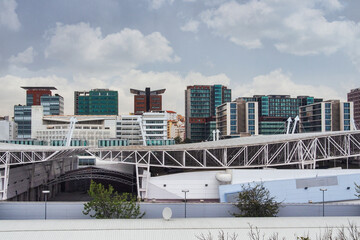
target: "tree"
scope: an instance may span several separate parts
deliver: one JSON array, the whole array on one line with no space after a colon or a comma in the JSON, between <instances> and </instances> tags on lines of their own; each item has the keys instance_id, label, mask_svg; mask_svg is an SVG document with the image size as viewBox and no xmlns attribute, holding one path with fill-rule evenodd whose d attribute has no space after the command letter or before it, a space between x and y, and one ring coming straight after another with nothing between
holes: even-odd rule
<instances>
[{"instance_id":1,"label":"tree","mask_svg":"<svg viewBox=\"0 0 360 240\"><path fill-rule=\"evenodd\" d=\"M140 212L140 206L137 201L136 196L128 193L117 193L110 184L107 190L102 184L98 184L91 179L90 189L88 191L89 196L93 199L89 202L84 204L84 209L83 214L87 215L90 214L90 217L99 219L122 218L141 218L146 214Z\"/></svg>"},{"instance_id":2,"label":"tree","mask_svg":"<svg viewBox=\"0 0 360 240\"><path fill-rule=\"evenodd\" d=\"M175 144L180 144L181 143L181 139L180 136L178 136L174 138Z\"/></svg>"},{"instance_id":3,"label":"tree","mask_svg":"<svg viewBox=\"0 0 360 240\"><path fill-rule=\"evenodd\" d=\"M275 216L279 211L280 204L274 200L275 198L270 196L269 190L264 187L263 184L256 184L254 187L249 184L247 186L245 185L242 186L242 190L238 196L238 202L234 205L240 210L240 214L233 213L234 216L239 217L271 217Z\"/></svg>"}]
</instances>

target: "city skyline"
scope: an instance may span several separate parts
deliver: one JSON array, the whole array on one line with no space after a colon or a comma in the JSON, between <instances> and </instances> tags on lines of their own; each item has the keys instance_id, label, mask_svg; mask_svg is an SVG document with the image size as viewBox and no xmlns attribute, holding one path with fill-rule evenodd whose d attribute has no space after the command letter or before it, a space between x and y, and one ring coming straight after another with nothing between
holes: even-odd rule
<instances>
[{"instance_id":1,"label":"city skyline","mask_svg":"<svg viewBox=\"0 0 360 240\"><path fill-rule=\"evenodd\" d=\"M184 92L187 86L221 84L231 89L233 98L251 96L255 94L288 94L292 96L307 95L328 99L346 100L346 93L358 86L360 47L360 29L358 11L360 3L355 1L323 0L298 1L292 0L235 1L217 0L208 1L184 0L147 0L131 1L95 0L90 3L81 0L73 1L50 1L0 0L0 80L3 86L0 92L0 115L13 115L13 105L25 104L24 90L19 86L55 86L65 102L65 114L73 114L73 92L98 88L106 88L119 91L119 114L126 114L133 111L132 101L133 96L128 92L130 88L141 89L148 87L155 89L167 88L163 98L163 109L184 114Z\"/></svg>"}]
</instances>

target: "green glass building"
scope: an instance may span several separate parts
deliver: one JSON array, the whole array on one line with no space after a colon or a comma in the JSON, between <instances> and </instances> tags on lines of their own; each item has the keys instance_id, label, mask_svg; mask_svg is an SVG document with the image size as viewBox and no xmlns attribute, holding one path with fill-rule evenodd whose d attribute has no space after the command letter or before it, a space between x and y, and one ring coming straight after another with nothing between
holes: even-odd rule
<instances>
[{"instance_id":1,"label":"green glass building","mask_svg":"<svg viewBox=\"0 0 360 240\"><path fill-rule=\"evenodd\" d=\"M77 115L118 115L118 92L113 90L105 89L93 89L90 91L74 91L74 114Z\"/></svg>"},{"instance_id":2,"label":"green glass building","mask_svg":"<svg viewBox=\"0 0 360 240\"><path fill-rule=\"evenodd\" d=\"M323 99L311 97L312 96L299 96L295 98L290 97L290 95L255 95L252 97L244 97L238 98L249 102L258 102L259 130L259 134L266 135L278 134L282 134L286 133L286 121L289 117L294 118L299 115L299 107L319 102L322 102Z\"/></svg>"},{"instance_id":3,"label":"green glass building","mask_svg":"<svg viewBox=\"0 0 360 240\"><path fill-rule=\"evenodd\" d=\"M227 89L227 87L222 85L195 85L193 86L187 86L187 89L185 91L185 108L186 130L186 137L190 139L194 142L196 142L212 140L212 131L216 129L216 107L226 102L231 102L231 89Z\"/></svg>"}]
</instances>

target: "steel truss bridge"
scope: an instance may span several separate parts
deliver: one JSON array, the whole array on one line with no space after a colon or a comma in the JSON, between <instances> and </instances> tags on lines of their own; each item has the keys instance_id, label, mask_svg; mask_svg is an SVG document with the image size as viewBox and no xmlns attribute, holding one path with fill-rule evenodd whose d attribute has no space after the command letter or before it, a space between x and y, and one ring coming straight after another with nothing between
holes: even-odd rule
<instances>
[{"instance_id":1,"label":"steel truss bridge","mask_svg":"<svg viewBox=\"0 0 360 240\"><path fill-rule=\"evenodd\" d=\"M6 198L7 185L10 166L24 164L54 161L76 155L87 153L101 160L110 161L122 164L133 164L136 168L138 195L142 197L146 196L147 183L150 167L193 169L223 169L258 168L291 166L302 169L307 168L315 168L320 161L346 160L360 156L360 131L344 131L342 132L308 133L283 135L257 136L229 139L212 142L207 142L166 146L138 146L95 148L53 147L18 146L2 144L0 146L0 200Z\"/></svg>"},{"instance_id":2,"label":"steel truss bridge","mask_svg":"<svg viewBox=\"0 0 360 240\"><path fill-rule=\"evenodd\" d=\"M312 133L302 134L259 136L229 139L213 142L208 142L167 146L131 146L119 148L111 148L89 149L89 153L103 160L113 161L125 164L132 164L136 166L138 195L146 199L147 185L150 167L193 169L226 169L259 168L275 167L295 165L298 169L312 168L316 168L317 163L321 161L330 161L340 159L346 159L348 165L348 158L360 157L360 131L346 131L342 132Z\"/></svg>"}]
</instances>

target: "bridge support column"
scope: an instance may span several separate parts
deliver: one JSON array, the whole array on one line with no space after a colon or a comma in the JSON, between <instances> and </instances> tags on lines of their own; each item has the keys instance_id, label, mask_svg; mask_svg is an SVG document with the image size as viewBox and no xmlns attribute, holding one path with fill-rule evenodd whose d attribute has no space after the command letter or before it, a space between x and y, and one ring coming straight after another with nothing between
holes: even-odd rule
<instances>
[{"instance_id":1,"label":"bridge support column","mask_svg":"<svg viewBox=\"0 0 360 240\"><path fill-rule=\"evenodd\" d=\"M6 200L7 198L8 184L9 178L10 164L9 166L10 160L10 152L6 152L6 161L2 169L0 167L0 200Z\"/></svg>"},{"instance_id":2,"label":"bridge support column","mask_svg":"<svg viewBox=\"0 0 360 240\"><path fill-rule=\"evenodd\" d=\"M10 168L8 164L5 164L4 168L0 169L0 200L6 200L7 198L8 183L9 179L9 174Z\"/></svg>"}]
</instances>

